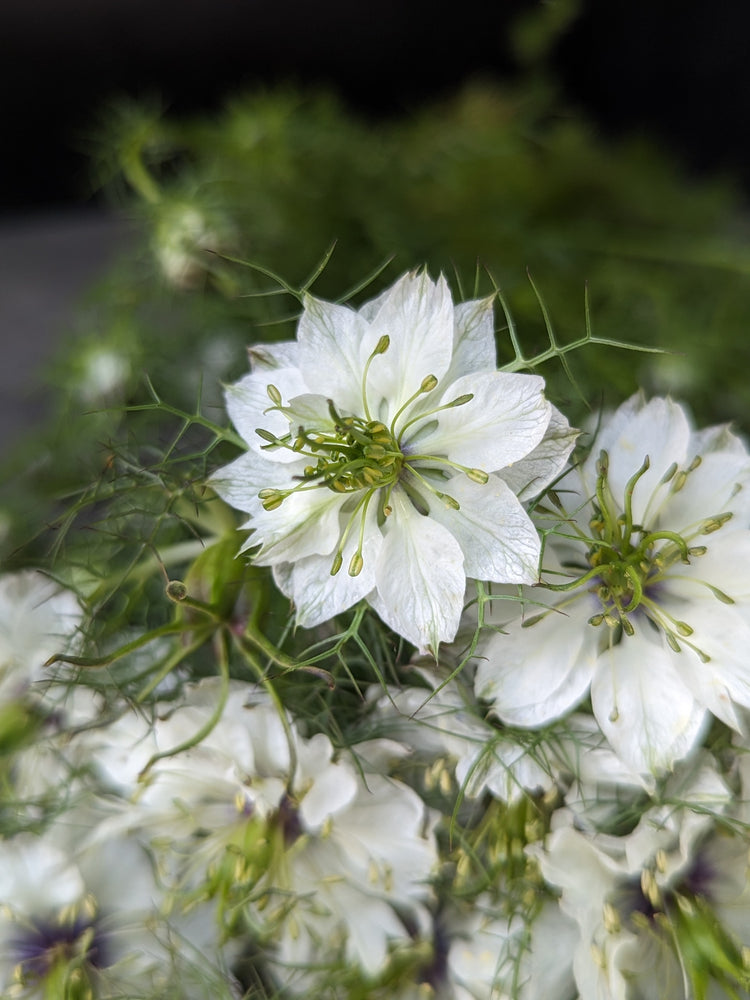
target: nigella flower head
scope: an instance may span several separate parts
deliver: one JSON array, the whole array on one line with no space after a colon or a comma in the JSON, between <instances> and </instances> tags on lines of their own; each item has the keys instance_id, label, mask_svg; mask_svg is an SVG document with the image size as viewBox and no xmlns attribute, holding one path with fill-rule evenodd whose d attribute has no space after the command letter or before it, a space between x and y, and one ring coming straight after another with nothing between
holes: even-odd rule
<instances>
[{"instance_id":1,"label":"nigella flower head","mask_svg":"<svg viewBox=\"0 0 750 1000\"><path fill-rule=\"evenodd\" d=\"M251 350L254 371L227 390L227 410L249 451L214 476L211 484L226 501L251 515L245 527L253 530L244 548L254 550L255 563L272 567L278 586L295 602L298 624L313 627L365 598L386 623L424 652L456 636L467 577L509 583L535 583L541 542L520 501L541 492L563 467L575 439L566 421L545 399L541 377L497 371L492 299L454 305L445 279L433 282L425 274L407 274L386 292L357 311L307 296L296 341Z\"/></svg>"},{"instance_id":2,"label":"nigella flower head","mask_svg":"<svg viewBox=\"0 0 750 1000\"><path fill-rule=\"evenodd\" d=\"M750 590L746 568L750 559L750 456L742 442L724 425L695 432L682 408L669 399L634 396L604 421L588 458L556 484L556 492L565 508L545 523L556 526L547 538L543 575L548 592L536 591L527 613L505 624L507 633L487 640L476 672L476 691L505 722L535 727L564 714L582 700L590 688L594 715L616 752L631 769L646 776L664 770L689 753L702 733L707 710L739 731L742 721L736 706L750 707Z\"/></svg>"},{"instance_id":3,"label":"nigella flower head","mask_svg":"<svg viewBox=\"0 0 750 1000\"><path fill-rule=\"evenodd\" d=\"M575 980L580 1000L598 1000L603 997L694 1000L698 997L747 997L750 978L746 948L750 886L747 879L747 844L745 835L731 832L732 824L721 819L731 808L732 795L707 753L682 766L665 781L664 801L646 810L634 830L625 836L585 833L561 816L543 848L536 845L528 850L537 858L546 881L561 892L559 907L579 928L578 942L571 942Z\"/></svg>"},{"instance_id":4,"label":"nigella flower head","mask_svg":"<svg viewBox=\"0 0 750 1000\"><path fill-rule=\"evenodd\" d=\"M197 1000L209 996L224 1000L230 996L231 981L209 956L216 956L218 932L213 927L213 913L202 910L192 920L168 922L163 917L164 898L150 859L134 840L113 837L92 847L70 849L66 842L83 828L75 823L53 827L40 836L27 834L0 840L0 995L33 1000L165 995L171 980L180 980L180 1000ZM200 963L202 989L192 984L191 965ZM180 942L176 949L171 937Z\"/></svg>"},{"instance_id":5,"label":"nigella flower head","mask_svg":"<svg viewBox=\"0 0 750 1000\"><path fill-rule=\"evenodd\" d=\"M232 683L219 723L190 749L172 753L169 748L186 744L212 720L218 687L214 679L205 680L190 690L184 702L150 726L131 712L107 730L109 745L95 732L81 734L81 743L95 757L103 784L118 794L119 802L93 835L97 841L119 834L146 841L160 868L169 874L178 897L187 891L188 913L197 899L216 899L223 928L235 934L237 921L246 921L275 943L274 960L280 970L308 970L345 959L372 977L385 967L391 947L410 945L414 931L430 924L426 904L432 897L430 883L439 858L431 817L419 796L405 784L379 771L379 758L370 767L365 755L381 758L407 752L391 741L356 746L356 763L336 755L329 739L320 732L308 738L299 735L294 721L280 714L270 700L240 681Z\"/></svg>"}]
</instances>

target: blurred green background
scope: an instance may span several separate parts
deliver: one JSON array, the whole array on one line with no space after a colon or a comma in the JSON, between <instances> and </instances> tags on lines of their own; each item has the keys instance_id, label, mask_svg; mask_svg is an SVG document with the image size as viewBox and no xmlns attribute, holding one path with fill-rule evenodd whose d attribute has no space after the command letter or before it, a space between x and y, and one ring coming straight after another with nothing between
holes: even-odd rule
<instances>
[{"instance_id":1,"label":"blurred green background","mask_svg":"<svg viewBox=\"0 0 750 1000\"><path fill-rule=\"evenodd\" d=\"M232 454L200 422L224 423L220 386L246 372L248 344L292 337L299 304L272 275L298 289L319 271L310 289L321 297L361 303L413 266L446 273L458 297L471 297L501 287L528 359L549 347L545 308L559 344L571 344L586 335L586 300L594 337L665 349L660 355L587 345L566 356L575 383L554 359L538 370L548 379L550 397L576 423L641 387L650 393L670 392L687 403L700 423L732 420L746 429L750 250L745 199L730 176L689 178L676 161L643 137L606 140L562 99L548 60L555 40L577 9L573 3L536 6L518 21L510 38L523 71L507 85L474 83L417 111L376 121L356 115L328 93L280 87L230 95L219 113L180 116L147 101L117 100L107 104L89 154L95 185L135 223L132 249L86 297L71 337L48 370L53 417L5 459L0 485L0 554L9 566L45 558L85 507L89 527L109 501L112 470L127 471L142 485L145 470L168 466L174 481L195 483ZM498 311L499 363L513 358L503 313Z\"/></svg>"}]
</instances>

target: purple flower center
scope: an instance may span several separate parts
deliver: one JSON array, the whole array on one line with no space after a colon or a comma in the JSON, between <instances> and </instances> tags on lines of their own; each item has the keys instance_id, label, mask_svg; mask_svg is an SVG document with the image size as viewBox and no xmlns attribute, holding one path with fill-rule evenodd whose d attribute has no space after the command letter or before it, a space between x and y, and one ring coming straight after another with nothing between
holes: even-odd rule
<instances>
[{"instance_id":1,"label":"purple flower center","mask_svg":"<svg viewBox=\"0 0 750 1000\"><path fill-rule=\"evenodd\" d=\"M67 962L73 959L83 960L93 968L103 968L111 964L104 933L97 926L97 920L80 916L62 922L54 917L41 919L23 930L19 936L10 942L10 950L16 964L20 965L24 978L43 979L59 961Z\"/></svg>"}]
</instances>

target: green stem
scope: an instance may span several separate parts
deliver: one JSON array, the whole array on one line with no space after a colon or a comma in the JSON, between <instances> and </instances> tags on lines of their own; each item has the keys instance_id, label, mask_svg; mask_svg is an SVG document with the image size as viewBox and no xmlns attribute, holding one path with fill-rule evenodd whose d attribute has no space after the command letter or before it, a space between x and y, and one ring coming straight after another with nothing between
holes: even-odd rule
<instances>
[{"instance_id":1,"label":"green stem","mask_svg":"<svg viewBox=\"0 0 750 1000\"><path fill-rule=\"evenodd\" d=\"M215 707L208 720L197 731L193 736L174 747L157 753L151 757L138 776L139 780L143 780L155 763L162 759L171 757L187 751L196 746L211 733L221 719L228 697L230 684L228 654L226 639L223 629L216 633L217 660L221 682L219 698Z\"/></svg>"},{"instance_id":2,"label":"green stem","mask_svg":"<svg viewBox=\"0 0 750 1000\"><path fill-rule=\"evenodd\" d=\"M184 660L203 646L214 631L213 627L201 629L196 634L196 638L186 646L178 649L166 659L157 674L151 678L145 687L141 690L136 697L136 703L142 703L171 672Z\"/></svg>"},{"instance_id":3,"label":"green stem","mask_svg":"<svg viewBox=\"0 0 750 1000\"><path fill-rule=\"evenodd\" d=\"M161 193L154 179L145 166L141 157L140 153L134 151L129 153L123 158L122 165L123 173L133 188L147 201L152 204L157 204L161 198Z\"/></svg>"},{"instance_id":4,"label":"green stem","mask_svg":"<svg viewBox=\"0 0 750 1000\"><path fill-rule=\"evenodd\" d=\"M300 670L314 675L325 681L329 688L333 689L335 685L332 675L324 669L302 664L286 655L273 644L259 629L248 623L242 637L259 651L273 663L282 668L285 673Z\"/></svg>"}]
</instances>

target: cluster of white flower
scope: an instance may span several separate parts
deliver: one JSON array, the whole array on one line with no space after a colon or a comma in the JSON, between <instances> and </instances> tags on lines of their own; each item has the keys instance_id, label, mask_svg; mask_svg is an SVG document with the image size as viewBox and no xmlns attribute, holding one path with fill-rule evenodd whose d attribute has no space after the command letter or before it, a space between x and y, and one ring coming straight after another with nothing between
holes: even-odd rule
<instances>
[{"instance_id":1,"label":"cluster of white flower","mask_svg":"<svg viewBox=\"0 0 750 1000\"><path fill-rule=\"evenodd\" d=\"M311 969L344 961L375 977L393 949L429 934L433 878L438 862L434 823L423 801L409 786L391 777L383 764L397 753L397 745L376 740L337 754L324 734L301 737L293 720L253 685L235 681L227 692L213 678L187 688L177 703L158 702L148 711L131 707L101 725L99 698L85 688L60 683L32 688L41 723L34 744L17 746L7 763L5 803L14 810L15 835L1 840L0 984L4 996L35 997L146 996L161 989L176 997L235 997L243 994L229 967L241 957L241 941L268 942L267 974L298 994L306 990ZM49 587L47 580L8 576L4 593L37 601L41 621L26 637L36 651L70 638L72 594ZM34 653L28 660L6 658L19 674L38 662ZM42 809L55 818L38 837Z\"/></svg>"},{"instance_id":2,"label":"cluster of white flower","mask_svg":"<svg viewBox=\"0 0 750 1000\"><path fill-rule=\"evenodd\" d=\"M313 996L343 1000L692 1000L750 996L750 885L746 837L750 820L750 658L750 454L726 426L696 433L682 408L668 399L631 398L585 439L583 458L570 458L578 434L545 398L541 377L496 370L492 300L454 305L446 283L412 273L358 311L307 297L296 341L252 349L252 373L227 390L227 409L248 450L210 479L218 496L248 515L243 553L271 573L302 629L314 629L313 650L330 641L329 619L372 608L397 654L390 673L355 682L331 718L321 657L293 664L248 619L222 622L210 601L193 600L194 612L216 620L214 676L202 665L170 685L158 685L170 664L189 664L196 620L157 633L182 645L138 664L153 698L125 699L114 686L86 686L76 668L43 666L56 653L76 667L83 663L85 615L73 594L37 572L0 577L0 991L10 998L97 1000L138 996L194 1000ZM223 645L254 642L270 664L248 682ZM190 608L189 586L180 584L169 595ZM357 649L375 662L360 634Z\"/></svg>"}]
</instances>

